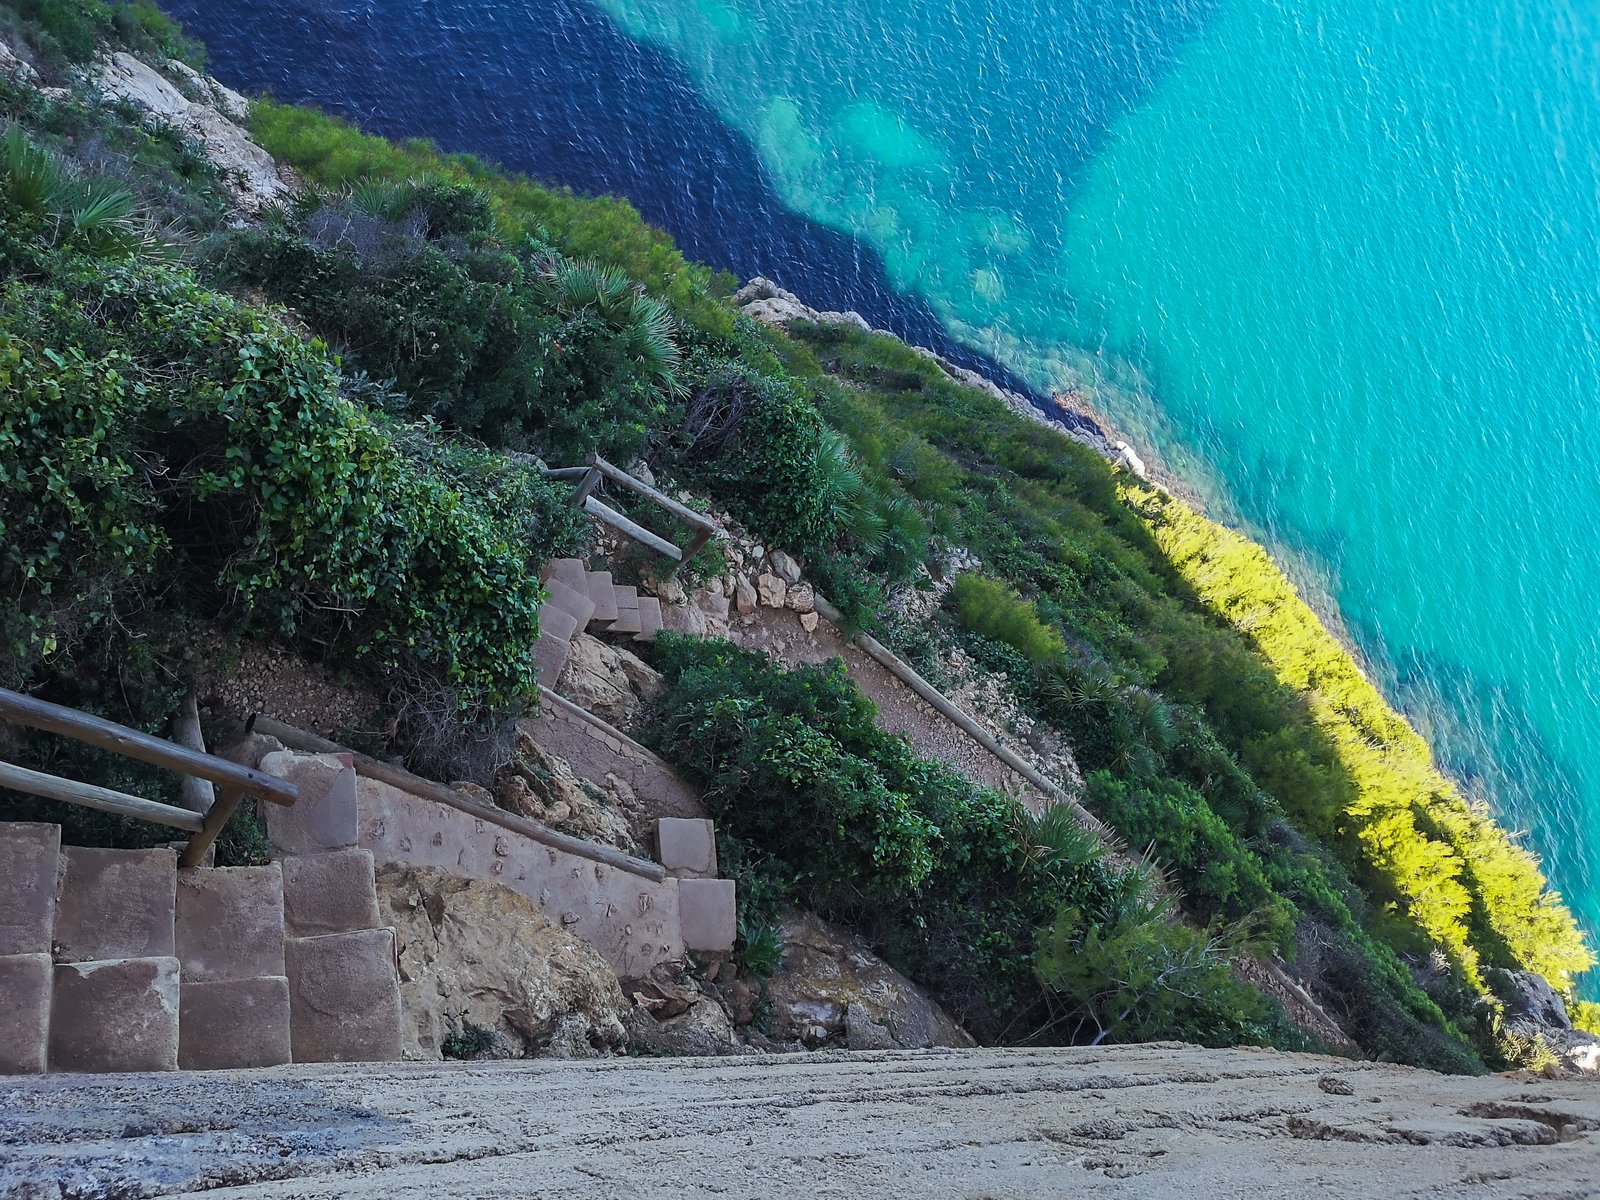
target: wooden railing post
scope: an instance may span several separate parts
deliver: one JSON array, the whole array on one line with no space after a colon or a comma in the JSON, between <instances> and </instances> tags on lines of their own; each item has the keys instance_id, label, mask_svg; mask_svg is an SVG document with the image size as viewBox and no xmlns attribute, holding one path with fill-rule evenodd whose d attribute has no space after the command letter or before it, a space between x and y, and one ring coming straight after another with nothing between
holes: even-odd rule
<instances>
[{"instance_id":1,"label":"wooden railing post","mask_svg":"<svg viewBox=\"0 0 1600 1200\"><path fill-rule=\"evenodd\" d=\"M202 865L205 855L243 798L243 792L234 787L224 787L205 815L201 828L190 840L179 859L180 867L188 868Z\"/></svg>"}]
</instances>

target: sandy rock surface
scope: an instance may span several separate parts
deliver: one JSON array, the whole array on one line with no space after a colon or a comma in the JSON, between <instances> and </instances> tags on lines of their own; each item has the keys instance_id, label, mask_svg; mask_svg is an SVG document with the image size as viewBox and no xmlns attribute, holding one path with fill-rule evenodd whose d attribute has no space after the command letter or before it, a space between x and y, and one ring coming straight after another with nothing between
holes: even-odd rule
<instances>
[{"instance_id":1,"label":"sandy rock surface","mask_svg":"<svg viewBox=\"0 0 1600 1200\"><path fill-rule=\"evenodd\" d=\"M1224 1198L1583 1197L1600 1193L1600 1091L1582 1083L1437 1076L1408 1069L1262 1051L1217 1051L1157 1043L1149 1046L1047 1051L948 1050L707 1059L300 1066L253 1072L19 1079L0 1082L0 1195L161 1195L208 1188L219 1196L440 1200L480 1196L801 1198L1052 1197Z\"/></svg>"},{"instance_id":2,"label":"sandy rock surface","mask_svg":"<svg viewBox=\"0 0 1600 1200\"><path fill-rule=\"evenodd\" d=\"M399 958L405 1051L407 1058L439 1060L446 1039L470 1025L486 1032L491 1042L481 1051L493 1057L586 1057L621 1050L625 1039L623 1022L630 1008L608 964L588 942L549 920L520 894L488 881L460 879L429 868L389 867L376 875L381 921L395 926Z\"/></svg>"}]
</instances>

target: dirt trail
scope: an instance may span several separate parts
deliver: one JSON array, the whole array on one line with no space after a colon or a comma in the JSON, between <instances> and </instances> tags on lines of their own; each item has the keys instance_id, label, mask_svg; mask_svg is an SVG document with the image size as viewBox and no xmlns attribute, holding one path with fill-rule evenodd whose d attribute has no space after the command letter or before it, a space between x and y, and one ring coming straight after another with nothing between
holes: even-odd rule
<instances>
[{"instance_id":1,"label":"dirt trail","mask_svg":"<svg viewBox=\"0 0 1600 1200\"><path fill-rule=\"evenodd\" d=\"M937 1051L720 1059L301 1066L235 1073L0 1080L0 1196L137 1196L215 1189L223 1196L441 1200L477 1196L798 1198L1073 1197L1573 1197L1600 1196L1600 1090L1582 1083L1445 1077L1402 1068L1251 1050L1209 1051L1165 1044L1097 1049Z\"/></svg>"}]
</instances>

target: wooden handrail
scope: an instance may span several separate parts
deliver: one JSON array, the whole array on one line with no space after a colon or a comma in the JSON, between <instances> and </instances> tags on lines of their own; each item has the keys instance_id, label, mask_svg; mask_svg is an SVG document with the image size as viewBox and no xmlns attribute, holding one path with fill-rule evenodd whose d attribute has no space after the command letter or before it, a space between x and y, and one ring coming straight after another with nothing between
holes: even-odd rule
<instances>
[{"instance_id":1,"label":"wooden handrail","mask_svg":"<svg viewBox=\"0 0 1600 1200\"><path fill-rule=\"evenodd\" d=\"M677 546L633 521L590 494L583 502L584 511L667 558L675 564L683 560L683 551Z\"/></svg>"},{"instance_id":2,"label":"wooden handrail","mask_svg":"<svg viewBox=\"0 0 1600 1200\"><path fill-rule=\"evenodd\" d=\"M587 466L552 468L539 463L543 478L555 480L578 479L579 483L570 503L576 507L668 559L671 565L667 572L669 578L686 561L693 557L718 531L716 524L707 517L609 462L597 453L587 455ZM681 548L602 502L593 494L602 479L607 479L635 492L667 511L694 531L687 546Z\"/></svg>"},{"instance_id":3,"label":"wooden handrail","mask_svg":"<svg viewBox=\"0 0 1600 1200\"><path fill-rule=\"evenodd\" d=\"M17 791L180 829L197 834L203 829L203 817L199 813L114 790L51 775L0 761L0 786Z\"/></svg>"},{"instance_id":4,"label":"wooden handrail","mask_svg":"<svg viewBox=\"0 0 1600 1200\"><path fill-rule=\"evenodd\" d=\"M590 454L588 458L589 464L611 480L631 489L670 512L686 524L709 533L716 533L716 525L704 515L697 512L652 486L627 473L596 454Z\"/></svg>"},{"instance_id":5,"label":"wooden handrail","mask_svg":"<svg viewBox=\"0 0 1600 1200\"><path fill-rule=\"evenodd\" d=\"M189 782L200 779L206 787L186 787L185 796L205 803L205 792L212 783L219 786L202 813L0 762L0 786L185 830L193 835L178 860L183 867L198 866L241 801L247 796L285 806L294 804L299 791L293 782L76 710L0 688L0 719L65 737L179 773ZM179 727L199 739L197 712L180 713Z\"/></svg>"},{"instance_id":6,"label":"wooden handrail","mask_svg":"<svg viewBox=\"0 0 1600 1200\"><path fill-rule=\"evenodd\" d=\"M294 803L298 792L293 784L257 770L138 731L102 718L5 689L0 689L0 717L16 724L65 736L121 755L227 787L234 787L253 797L286 806Z\"/></svg>"}]
</instances>

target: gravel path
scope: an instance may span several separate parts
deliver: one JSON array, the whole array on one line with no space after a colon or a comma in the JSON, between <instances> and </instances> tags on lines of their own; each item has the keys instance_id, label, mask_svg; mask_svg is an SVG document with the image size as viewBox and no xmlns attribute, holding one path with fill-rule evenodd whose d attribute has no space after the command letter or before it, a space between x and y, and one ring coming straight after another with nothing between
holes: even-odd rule
<instances>
[{"instance_id":1,"label":"gravel path","mask_svg":"<svg viewBox=\"0 0 1600 1200\"><path fill-rule=\"evenodd\" d=\"M1102 1197L1182 1198L1319 1197L1581 1197L1600 1193L1600 1089L1580 1083L1444 1077L1396 1067L1248 1050L1211 1051L1160 1043L1138 1047L801 1055L766 1058L294 1066L263 1071L133 1076L64 1076L0 1081L0 1196L140 1197L212 1189L222 1196L428 1200L468 1197L560 1197L566 1200L710 1196L767 1200Z\"/></svg>"}]
</instances>

